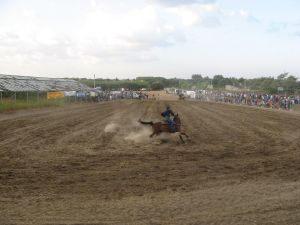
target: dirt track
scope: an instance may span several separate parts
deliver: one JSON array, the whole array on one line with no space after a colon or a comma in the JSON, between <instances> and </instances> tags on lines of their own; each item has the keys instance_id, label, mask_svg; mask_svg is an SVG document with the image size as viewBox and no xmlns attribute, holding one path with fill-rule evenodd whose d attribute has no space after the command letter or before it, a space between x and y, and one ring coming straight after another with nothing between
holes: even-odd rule
<instances>
[{"instance_id":1,"label":"dirt track","mask_svg":"<svg viewBox=\"0 0 300 225\"><path fill-rule=\"evenodd\" d=\"M234 224L300 224L300 114L229 105L186 101L140 101L136 100L67 106L58 108L31 110L9 114L0 114L0 224L149 224ZM164 135L151 141L149 139L150 128L135 123L140 117L144 120L158 120L167 102L179 114L185 130L191 137L191 141L186 144L180 144L176 135Z\"/></svg>"}]
</instances>

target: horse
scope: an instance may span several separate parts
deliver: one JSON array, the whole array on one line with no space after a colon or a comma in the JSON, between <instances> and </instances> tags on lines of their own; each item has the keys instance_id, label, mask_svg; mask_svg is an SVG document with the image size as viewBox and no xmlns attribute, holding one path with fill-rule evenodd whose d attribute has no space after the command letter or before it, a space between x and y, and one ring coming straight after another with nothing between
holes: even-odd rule
<instances>
[{"instance_id":1,"label":"horse","mask_svg":"<svg viewBox=\"0 0 300 225\"><path fill-rule=\"evenodd\" d=\"M153 131L151 135L150 134L151 139L155 134L156 136L163 132L172 133L179 132L179 136L182 143L185 143L182 136L183 134L186 138L190 138L189 137L185 132L181 132L181 121L178 114L176 114L173 119L173 120L175 123L175 131L172 131L172 130L168 124L163 124L165 123L159 122L153 123L152 121L148 122L143 121L140 119L137 121L141 123L141 124L150 125L152 126L152 131Z\"/></svg>"}]
</instances>

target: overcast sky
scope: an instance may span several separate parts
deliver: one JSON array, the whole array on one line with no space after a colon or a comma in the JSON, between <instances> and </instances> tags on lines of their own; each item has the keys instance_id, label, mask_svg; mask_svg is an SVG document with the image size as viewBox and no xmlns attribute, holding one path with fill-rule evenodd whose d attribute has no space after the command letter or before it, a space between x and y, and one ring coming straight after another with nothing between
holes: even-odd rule
<instances>
[{"instance_id":1,"label":"overcast sky","mask_svg":"<svg viewBox=\"0 0 300 225\"><path fill-rule=\"evenodd\" d=\"M211 76L221 74L227 76L252 78L262 76L276 76L281 73L288 72L300 78L300 0L294 0L127 0L123 1L111 0L0 0L0 74L12 74L55 77L87 77L92 78L94 73L98 78L134 78L138 76L158 76L184 78L190 78L192 74L201 74Z\"/></svg>"}]
</instances>

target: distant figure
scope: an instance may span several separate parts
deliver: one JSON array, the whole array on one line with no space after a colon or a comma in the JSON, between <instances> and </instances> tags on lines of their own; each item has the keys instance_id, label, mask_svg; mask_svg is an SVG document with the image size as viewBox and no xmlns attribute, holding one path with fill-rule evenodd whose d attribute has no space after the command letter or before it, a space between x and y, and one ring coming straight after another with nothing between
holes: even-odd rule
<instances>
[{"instance_id":1,"label":"distant figure","mask_svg":"<svg viewBox=\"0 0 300 225\"><path fill-rule=\"evenodd\" d=\"M179 100L184 100L185 98L184 94L182 93L180 93L179 96Z\"/></svg>"},{"instance_id":2,"label":"distant figure","mask_svg":"<svg viewBox=\"0 0 300 225\"><path fill-rule=\"evenodd\" d=\"M165 111L161 113L161 116L165 117L164 118L164 120L169 126L173 133L174 131L175 133L175 126L176 124L172 118L171 120L171 114L174 118L175 115L173 111L171 110L170 106L167 106Z\"/></svg>"}]
</instances>

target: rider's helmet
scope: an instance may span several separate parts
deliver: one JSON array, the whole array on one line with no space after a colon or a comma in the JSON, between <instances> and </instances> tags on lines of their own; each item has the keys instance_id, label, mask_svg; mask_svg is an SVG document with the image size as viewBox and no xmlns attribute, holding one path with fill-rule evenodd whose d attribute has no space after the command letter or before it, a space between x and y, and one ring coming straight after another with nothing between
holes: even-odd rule
<instances>
[{"instance_id":1,"label":"rider's helmet","mask_svg":"<svg viewBox=\"0 0 300 225\"><path fill-rule=\"evenodd\" d=\"M170 106L166 106L166 109L169 110L170 110Z\"/></svg>"}]
</instances>

